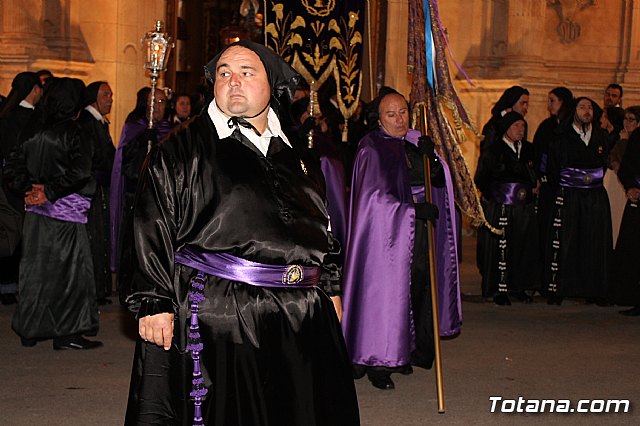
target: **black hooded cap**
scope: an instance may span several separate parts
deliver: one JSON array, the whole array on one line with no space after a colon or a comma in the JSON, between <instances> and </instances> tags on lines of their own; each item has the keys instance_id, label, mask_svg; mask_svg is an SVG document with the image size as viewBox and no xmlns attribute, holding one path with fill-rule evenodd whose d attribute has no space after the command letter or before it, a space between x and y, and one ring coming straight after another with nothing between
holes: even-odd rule
<instances>
[{"instance_id":1,"label":"black hooded cap","mask_svg":"<svg viewBox=\"0 0 640 426\"><path fill-rule=\"evenodd\" d=\"M498 128L497 126L498 133L497 137L501 138L514 123L521 120L526 123L525 118L519 113L514 111L510 111L503 116L498 122Z\"/></svg>"},{"instance_id":2,"label":"black hooded cap","mask_svg":"<svg viewBox=\"0 0 640 426\"><path fill-rule=\"evenodd\" d=\"M366 119L368 126L369 130L373 130L378 129L379 125L378 121L380 117L379 112L379 106L383 98L387 96L392 94L396 94L400 96L404 96L394 89L387 86L383 86L379 89L378 96L369 103L366 108Z\"/></svg>"},{"instance_id":3,"label":"black hooded cap","mask_svg":"<svg viewBox=\"0 0 640 426\"><path fill-rule=\"evenodd\" d=\"M82 100L85 88L84 84L81 80L74 78L58 78L52 77L48 82L42 101L44 123L54 123L74 118L82 107Z\"/></svg>"},{"instance_id":4,"label":"black hooded cap","mask_svg":"<svg viewBox=\"0 0 640 426\"><path fill-rule=\"evenodd\" d=\"M102 84L109 84L104 81L97 81L89 84L85 89L82 103L84 108L85 107L94 103L97 101L97 95L100 88Z\"/></svg>"},{"instance_id":5,"label":"black hooded cap","mask_svg":"<svg viewBox=\"0 0 640 426\"><path fill-rule=\"evenodd\" d=\"M514 103L515 105L522 95L529 95L529 91L521 86L512 86L505 91L496 103L492 109L491 112L493 116L499 116L500 113L505 110L513 107Z\"/></svg>"},{"instance_id":6,"label":"black hooded cap","mask_svg":"<svg viewBox=\"0 0 640 426\"><path fill-rule=\"evenodd\" d=\"M15 76L12 82L12 88L11 90L12 94L15 90L15 95L20 101L24 99L30 93L34 86L42 87L41 83L39 79L35 73L31 72L21 72Z\"/></svg>"},{"instance_id":7,"label":"black hooded cap","mask_svg":"<svg viewBox=\"0 0 640 426\"><path fill-rule=\"evenodd\" d=\"M215 83L217 64L222 54L228 49L235 46L243 47L252 51L258 55L265 68L271 89L271 100L276 104L272 106L276 113L281 106L288 106L292 99L301 76L275 52L267 47L249 40L241 40L230 45L217 54L205 67L205 76L211 83Z\"/></svg>"}]
</instances>

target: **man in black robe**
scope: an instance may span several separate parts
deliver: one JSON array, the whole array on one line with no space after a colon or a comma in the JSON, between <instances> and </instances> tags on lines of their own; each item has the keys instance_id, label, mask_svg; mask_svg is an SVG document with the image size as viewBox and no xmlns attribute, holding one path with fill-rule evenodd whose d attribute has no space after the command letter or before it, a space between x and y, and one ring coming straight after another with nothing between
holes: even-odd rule
<instances>
[{"instance_id":1,"label":"man in black robe","mask_svg":"<svg viewBox=\"0 0 640 426\"><path fill-rule=\"evenodd\" d=\"M499 305L511 305L509 294L524 302L532 302L531 296L524 291L539 289L540 267L538 245L538 226L533 199L538 186L533 164L534 160L534 150L532 144L524 139L526 124L523 116L512 110L501 119L499 127L502 139L489 146L481 155L475 177L475 183L482 192L484 214L490 224L502 231L502 235L496 235L484 226L478 233L478 264L482 277L482 289L483 297L492 297L494 302Z\"/></svg>"},{"instance_id":2,"label":"man in black robe","mask_svg":"<svg viewBox=\"0 0 640 426\"><path fill-rule=\"evenodd\" d=\"M109 265L110 253L109 224L109 192L111 177L111 171L115 153L115 149L109 131L109 123L105 116L110 113L113 100L113 94L108 82L98 81L88 85L85 91L85 107L78 117L77 122L83 130L86 142L93 145L92 173L96 183L96 192L92 199L87 226L91 247L98 304L111 303L108 298L111 294L112 286L111 271Z\"/></svg>"},{"instance_id":3,"label":"man in black robe","mask_svg":"<svg viewBox=\"0 0 640 426\"><path fill-rule=\"evenodd\" d=\"M598 119L595 113L599 108L591 99L582 97L575 100L573 119L561 128L557 140L549 147L549 161L547 171L548 182L555 193L555 202L553 208L553 224L550 230L549 247L545 266L547 277L548 304L561 304L563 297L581 297L603 304L605 298L612 251L612 236L611 217L608 196L602 184L608 156L606 133L597 125Z\"/></svg>"},{"instance_id":4,"label":"man in black robe","mask_svg":"<svg viewBox=\"0 0 640 426\"><path fill-rule=\"evenodd\" d=\"M328 221L321 172L291 147L281 129L276 103L285 108L295 89L299 77L274 51L250 41L240 41L226 48L206 68L210 79L214 81L215 98L198 117L156 147L148 157L139 187L134 212L134 255L126 257L132 265L122 265L123 281L131 286L126 300L137 313L140 324L125 424L290 425L358 425L359 417L353 379L336 311L340 314L340 267L335 263L338 248L327 229Z\"/></svg>"}]
</instances>

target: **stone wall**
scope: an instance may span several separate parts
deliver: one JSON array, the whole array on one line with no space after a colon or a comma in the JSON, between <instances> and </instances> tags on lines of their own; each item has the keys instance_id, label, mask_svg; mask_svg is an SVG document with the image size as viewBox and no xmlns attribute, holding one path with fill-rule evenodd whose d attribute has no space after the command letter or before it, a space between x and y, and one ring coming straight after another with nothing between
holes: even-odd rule
<instances>
[{"instance_id":1,"label":"stone wall","mask_svg":"<svg viewBox=\"0 0 640 426\"><path fill-rule=\"evenodd\" d=\"M531 138L539 123L549 115L546 108L548 91L557 86L567 86L578 96L589 96L602 105L604 87L613 82L621 84L624 89L623 106L640 105L640 2L629 0L475 0L445 1L439 0L438 4L442 21L455 59L470 77L473 86L463 78L451 57L447 58L458 92L480 130L489 117L491 107L507 87L518 84L528 88L531 93L528 120ZM397 53L388 56L385 83L397 87L404 95L409 93L410 81L403 55L397 52L406 52L407 28L396 23L406 21L406 0L389 0L389 31L395 31L395 35L388 38L387 51ZM473 171L477 160L477 146L463 146L463 151Z\"/></svg>"},{"instance_id":2,"label":"stone wall","mask_svg":"<svg viewBox=\"0 0 640 426\"><path fill-rule=\"evenodd\" d=\"M110 116L112 136L117 143L124 118L135 107L135 96L138 89L150 84L142 66L140 40L147 31L153 28L155 20L165 18L166 0L1 0L0 5L0 93L8 94L13 77L19 72L29 70L49 69L54 75L80 78L86 83L98 80L107 80L115 93L115 101Z\"/></svg>"}]
</instances>

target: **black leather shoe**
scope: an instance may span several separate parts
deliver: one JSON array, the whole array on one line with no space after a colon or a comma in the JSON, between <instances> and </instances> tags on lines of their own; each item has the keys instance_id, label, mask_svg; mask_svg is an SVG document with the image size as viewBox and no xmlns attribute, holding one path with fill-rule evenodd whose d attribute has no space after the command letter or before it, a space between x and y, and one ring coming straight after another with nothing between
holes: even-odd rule
<instances>
[{"instance_id":1,"label":"black leather shoe","mask_svg":"<svg viewBox=\"0 0 640 426\"><path fill-rule=\"evenodd\" d=\"M408 365L403 366L400 372L403 375L408 375L413 374L413 369L411 364L406 364Z\"/></svg>"},{"instance_id":2,"label":"black leather shoe","mask_svg":"<svg viewBox=\"0 0 640 426\"><path fill-rule=\"evenodd\" d=\"M547 300L547 304L551 305L555 305L559 306L562 304L563 298L558 296L557 295L553 293L549 293L548 299Z\"/></svg>"},{"instance_id":3,"label":"black leather shoe","mask_svg":"<svg viewBox=\"0 0 640 426\"><path fill-rule=\"evenodd\" d=\"M510 306L511 302L507 294L505 293L498 293L494 295L493 300L496 305L505 306Z\"/></svg>"},{"instance_id":4,"label":"black leather shoe","mask_svg":"<svg viewBox=\"0 0 640 426\"><path fill-rule=\"evenodd\" d=\"M84 338L80 336L75 336L71 337L57 338L53 341L53 350L79 349L93 349L98 347L102 347L103 343L99 341L92 341Z\"/></svg>"},{"instance_id":5,"label":"black leather shoe","mask_svg":"<svg viewBox=\"0 0 640 426\"><path fill-rule=\"evenodd\" d=\"M22 347L32 347L36 345L37 343L38 342L34 339L29 339L21 337L20 339Z\"/></svg>"},{"instance_id":6,"label":"black leather shoe","mask_svg":"<svg viewBox=\"0 0 640 426\"><path fill-rule=\"evenodd\" d=\"M353 364L352 369L352 375L354 379L361 379L366 373L367 367L364 365L357 364Z\"/></svg>"},{"instance_id":7,"label":"black leather shoe","mask_svg":"<svg viewBox=\"0 0 640 426\"><path fill-rule=\"evenodd\" d=\"M386 372L369 372L368 377L374 387L383 390L391 390L395 388L394 382L391 380L390 373Z\"/></svg>"},{"instance_id":8,"label":"black leather shoe","mask_svg":"<svg viewBox=\"0 0 640 426\"><path fill-rule=\"evenodd\" d=\"M640 316L640 305L624 310L618 312L625 316Z\"/></svg>"},{"instance_id":9,"label":"black leather shoe","mask_svg":"<svg viewBox=\"0 0 640 426\"><path fill-rule=\"evenodd\" d=\"M521 303L528 304L533 302L533 298L523 291L519 292L515 292L511 293L511 297L512 296Z\"/></svg>"}]
</instances>

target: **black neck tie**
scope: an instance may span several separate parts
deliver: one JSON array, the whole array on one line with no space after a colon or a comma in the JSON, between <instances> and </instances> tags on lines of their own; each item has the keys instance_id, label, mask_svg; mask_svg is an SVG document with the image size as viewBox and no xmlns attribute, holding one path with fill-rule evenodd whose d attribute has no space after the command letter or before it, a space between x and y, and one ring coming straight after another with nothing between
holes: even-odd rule
<instances>
[{"instance_id":1,"label":"black neck tie","mask_svg":"<svg viewBox=\"0 0 640 426\"><path fill-rule=\"evenodd\" d=\"M259 136L261 136L261 135L257 129L243 117L239 117L233 116L227 121L227 125L228 125L230 129L235 128L239 129L240 126L249 129L253 131Z\"/></svg>"}]
</instances>

